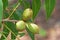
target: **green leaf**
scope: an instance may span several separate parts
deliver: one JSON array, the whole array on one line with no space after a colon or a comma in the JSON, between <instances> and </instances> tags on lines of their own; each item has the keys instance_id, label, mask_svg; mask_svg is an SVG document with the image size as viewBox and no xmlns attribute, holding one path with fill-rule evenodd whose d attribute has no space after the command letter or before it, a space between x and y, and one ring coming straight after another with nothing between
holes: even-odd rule
<instances>
[{"instance_id":1,"label":"green leaf","mask_svg":"<svg viewBox=\"0 0 60 40\"><path fill-rule=\"evenodd\" d=\"M10 19L15 20L21 20L22 19L22 15L23 11L22 13L23 9L19 8L17 8L13 14ZM14 8L16 7L18 3L13 4L12 6L9 7ZM13 11L12 9L11 12ZM11 13L10 12L10 14L11 14Z\"/></svg>"},{"instance_id":2,"label":"green leaf","mask_svg":"<svg viewBox=\"0 0 60 40\"><path fill-rule=\"evenodd\" d=\"M33 40L35 40L34 35L29 29L28 26L29 28L29 24L27 24L26 30L31 38Z\"/></svg>"},{"instance_id":3,"label":"green leaf","mask_svg":"<svg viewBox=\"0 0 60 40\"><path fill-rule=\"evenodd\" d=\"M3 9L3 5L2 0L0 0L0 24L2 20Z\"/></svg>"},{"instance_id":4,"label":"green leaf","mask_svg":"<svg viewBox=\"0 0 60 40\"><path fill-rule=\"evenodd\" d=\"M3 2L3 6L4 10L7 8L8 4L8 0L2 0Z\"/></svg>"},{"instance_id":5,"label":"green leaf","mask_svg":"<svg viewBox=\"0 0 60 40\"><path fill-rule=\"evenodd\" d=\"M24 36L26 34L24 33L19 33L17 34L21 36L20 37Z\"/></svg>"},{"instance_id":6,"label":"green leaf","mask_svg":"<svg viewBox=\"0 0 60 40\"><path fill-rule=\"evenodd\" d=\"M45 0L45 4L46 14L46 19L48 20L50 17L55 6L56 0Z\"/></svg>"},{"instance_id":7,"label":"green leaf","mask_svg":"<svg viewBox=\"0 0 60 40\"><path fill-rule=\"evenodd\" d=\"M8 18L9 15L7 11L4 11L3 16L4 19Z\"/></svg>"},{"instance_id":8,"label":"green leaf","mask_svg":"<svg viewBox=\"0 0 60 40\"><path fill-rule=\"evenodd\" d=\"M21 18L15 13L17 12L14 12L11 18L14 20L19 20Z\"/></svg>"},{"instance_id":9,"label":"green leaf","mask_svg":"<svg viewBox=\"0 0 60 40\"><path fill-rule=\"evenodd\" d=\"M40 36L44 37L48 34L46 34L46 30L45 30L41 28L39 32Z\"/></svg>"},{"instance_id":10,"label":"green leaf","mask_svg":"<svg viewBox=\"0 0 60 40\"><path fill-rule=\"evenodd\" d=\"M2 33L7 37L10 31L4 26L3 28L3 32ZM9 16L7 12L8 11L4 11L3 18L4 16L4 19L8 17ZM1 39L1 40L5 39L3 35Z\"/></svg>"},{"instance_id":11,"label":"green leaf","mask_svg":"<svg viewBox=\"0 0 60 40\"><path fill-rule=\"evenodd\" d=\"M36 17L40 9L41 5L41 0L32 0L32 5L33 15L33 19Z\"/></svg>"},{"instance_id":12,"label":"green leaf","mask_svg":"<svg viewBox=\"0 0 60 40\"><path fill-rule=\"evenodd\" d=\"M10 40L14 40L16 39L12 39ZM2 39L5 40L7 39Z\"/></svg>"},{"instance_id":13,"label":"green leaf","mask_svg":"<svg viewBox=\"0 0 60 40\"><path fill-rule=\"evenodd\" d=\"M18 33L18 30L17 32L16 27L14 23L10 22L5 22L6 28L10 31L11 31L12 34L11 35L12 39L15 39Z\"/></svg>"},{"instance_id":14,"label":"green leaf","mask_svg":"<svg viewBox=\"0 0 60 40\"><path fill-rule=\"evenodd\" d=\"M19 9L17 9L13 14L11 18L11 19L15 20L13 19L17 20L21 20L22 18L22 16L23 10Z\"/></svg>"},{"instance_id":15,"label":"green leaf","mask_svg":"<svg viewBox=\"0 0 60 40\"><path fill-rule=\"evenodd\" d=\"M22 1L24 0L18 0L21 5L22 5Z\"/></svg>"},{"instance_id":16,"label":"green leaf","mask_svg":"<svg viewBox=\"0 0 60 40\"><path fill-rule=\"evenodd\" d=\"M25 8L23 9L30 8L30 2L27 0L19 0L20 4Z\"/></svg>"},{"instance_id":17,"label":"green leaf","mask_svg":"<svg viewBox=\"0 0 60 40\"><path fill-rule=\"evenodd\" d=\"M30 2L28 0L24 0L23 3L23 5L24 9L29 8L30 8Z\"/></svg>"},{"instance_id":18,"label":"green leaf","mask_svg":"<svg viewBox=\"0 0 60 40\"><path fill-rule=\"evenodd\" d=\"M5 40L7 39L2 39Z\"/></svg>"},{"instance_id":19,"label":"green leaf","mask_svg":"<svg viewBox=\"0 0 60 40\"><path fill-rule=\"evenodd\" d=\"M6 38L8 36L9 32L10 31L6 28L4 27L6 26L4 26L2 34L4 34ZM1 40L5 39L3 35L1 38Z\"/></svg>"}]
</instances>

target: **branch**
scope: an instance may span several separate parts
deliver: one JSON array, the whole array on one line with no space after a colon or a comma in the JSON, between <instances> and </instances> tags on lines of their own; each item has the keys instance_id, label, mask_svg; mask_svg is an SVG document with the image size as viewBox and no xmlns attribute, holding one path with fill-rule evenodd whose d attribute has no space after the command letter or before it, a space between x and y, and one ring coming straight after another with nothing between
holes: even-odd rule
<instances>
[{"instance_id":1,"label":"branch","mask_svg":"<svg viewBox=\"0 0 60 40\"><path fill-rule=\"evenodd\" d=\"M13 20L3 19L2 22L7 21L12 22L16 22L20 20Z\"/></svg>"}]
</instances>

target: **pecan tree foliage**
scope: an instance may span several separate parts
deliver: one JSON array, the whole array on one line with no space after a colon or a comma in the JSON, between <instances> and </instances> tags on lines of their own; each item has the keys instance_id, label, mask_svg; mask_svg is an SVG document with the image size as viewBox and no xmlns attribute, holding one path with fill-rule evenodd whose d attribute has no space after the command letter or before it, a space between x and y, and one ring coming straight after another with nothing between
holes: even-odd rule
<instances>
[{"instance_id":1,"label":"pecan tree foliage","mask_svg":"<svg viewBox=\"0 0 60 40\"><path fill-rule=\"evenodd\" d=\"M24 36L25 33L22 31L26 30L29 35L30 36L32 40L35 40L34 36L36 35L34 34L40 34L42 36L46 36L46 31L41 27L39 28L37 24L34 23L34 19L35 19L41 7L41 0L30 0L32 1L28 0L16 0L18 1L14 4L9 6L8 1L9 0L0 0L0 29L2 28L4 29L0 30L0 34L2 34L0 36L1 36L0 40L2 40L6 39L7 40L7 35L8 37L9 32L11 32L11 39L14 39L15 40L17 35L20 35L20 37ZM53 11L55 4L56 0L44 0L44 5L43 3L44 7L44 8L46 12L46 21L49 19ZM20 33L19 34L19 32L20 32Z\"/></svg>"}]
</instances>

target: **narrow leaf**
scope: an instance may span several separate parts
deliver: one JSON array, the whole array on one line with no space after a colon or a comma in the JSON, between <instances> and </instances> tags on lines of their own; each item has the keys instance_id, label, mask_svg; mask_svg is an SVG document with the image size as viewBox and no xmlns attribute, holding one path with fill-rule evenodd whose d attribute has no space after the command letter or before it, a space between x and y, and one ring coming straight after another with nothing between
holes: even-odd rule
<instances>
[{"instance_id":1,"label":"narrow leaf","mask_svg":"<svg viewBox=\"0 0 60 40\"><path fill-rule=\"evenodd\" d=\"M19 1L22 7L23 5L24 9L29 8L30 8L30 2L27 0L19 0Z\"/></svg>"},{"instance_id":2,"label":"narrow leaf","mask_svg":"<svg viewBox=\"0 0 60 40\"><path fill-rule=\"evenodd\" d=\"M26 29L28 33L32 40L35 40L34 35L29 29L28 27L30 26L28 23Z\"/></svg>"},{"instance_id":3,"label":"narrow leaf","mask_svg":"<svg viewBox=\"0 0 60 40\"><path fill-rule=\"evenodd\" d=\"M11 18L13 20L21 20L22 18L22 13L23 13L21 9L17 9L13 14Z\"/></svg>"},{"instance_id":4,"label":"narrow leaf","mask_svg":"<svg viewBox=\"0 0 60 40\"><path fill-rule=\"evenodd\" d=\"M5 22L5 24L9 31L11 31L12 35L11 34L12 39L15 39L18 33L18 30L17 32L16 27L14 23L10 22Z\"/></svg>"},{"instance_id":5,"label":"narrow leaf","mask_svg":"<svg viewBox=\"0 0 60 40\"><path fill-rule=\"evenodd\" d=\"M6 19L9 15L7 11L4 11L3 16L4 19Z\"/></svg>"},{"instance_id":6,"label":"narrow leaf","mask_svg":"<svg viewBox=\"0 0 60 40\"><path fill-rule=\"evenodd\" d=\"M8 36L9 32L9 31L6 27L5 29L5 25L2 33L3 34L4 34L6 38ZM1 38L1 40L5 39L3 35Z\"/></svg>"},{"instance_id":7,"label":"narrow leaf","mask_svg":"<svg viewBox=\"0 0 60 40\"><path fill-rule=\"evenodd\" d=\"M21 37L25 35L25 33L18 33L20 36Z\"/></svg>"},{"instance_id":8,"label":"narrow leaf","mask_svg":"<svg viewBox=\"0 0 60 40\"><path fill-rule=\"evenodd\" d=\"M57 0L45 0L45 4L46 14L46 19L48 20L50 17L54 8L56 1Z\"/></svg>"},{"instance_id":9,"label":"narrow leaf","mask_svg":"<svg viewBox=\"0 0 60 40\"><path fill-rule=\"evenodd\" d=\"M2 0L0 0L0 24L2 20L3 9L3 5Z\"/></svg>"},{"instance_id":10,"label":"narrow leaf","mask_svg":"<svg viewBox=\"0 0 60 40\"><path fill-rule=\"evenodd\" d=\"M41 4L41 0L32 0L32 4L33 16L33 20L35 18L38 13L40 9Z\"/></svg>"},{"instance_id":11,"label":"narrow leaf","mask_svg":"<svg viewBox=\"0 0 60 40\"><path fill-rule=\"evenodd\" d=\"M4 10L7 8L8 4L8 0L2 0L3 2L3 6Z\"/></svg>"}]
</instances>

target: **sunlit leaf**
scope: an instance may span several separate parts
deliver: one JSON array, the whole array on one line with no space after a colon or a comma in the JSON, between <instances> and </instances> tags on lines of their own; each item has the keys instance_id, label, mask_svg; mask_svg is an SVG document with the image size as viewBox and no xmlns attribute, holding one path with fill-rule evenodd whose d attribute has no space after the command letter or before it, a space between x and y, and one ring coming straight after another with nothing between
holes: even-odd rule
<instances>
[{"instance_id":1,"label":"sunlit leaf","mask_svg":"<svg viewBox=\"0 0 60 40\"><path fill-rule=\"evenodd\" d=\"M2 0L0 0L0 24L2 20L3 9L3 5Z\"/></svg>"}]
</instances>

